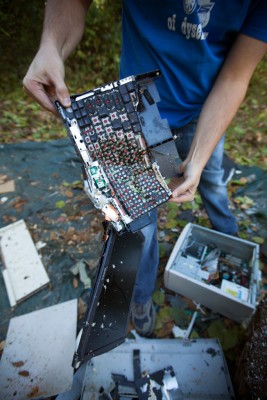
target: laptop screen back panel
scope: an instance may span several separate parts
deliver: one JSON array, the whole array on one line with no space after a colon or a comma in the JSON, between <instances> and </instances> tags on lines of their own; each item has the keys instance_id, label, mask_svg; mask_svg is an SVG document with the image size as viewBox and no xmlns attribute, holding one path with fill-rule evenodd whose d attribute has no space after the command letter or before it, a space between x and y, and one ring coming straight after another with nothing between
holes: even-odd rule
<instances>
[{"instance_id":1,"label":"laptop screen back panel","mask_svg":"<svg viewBox=\"0 0 267 400\"><path fill-rule=\"evenodd\" d=\"M95 282L84 320L81 339L74 357L73 364L75 368L82 362L112 349L120 344L124 341L127 334L132 299L141 255L143 250L144 238L141 232L134 233L126 232L121 236L113 229L111 229L100 263L98 275Z\"/></svg>"}]
</instances>

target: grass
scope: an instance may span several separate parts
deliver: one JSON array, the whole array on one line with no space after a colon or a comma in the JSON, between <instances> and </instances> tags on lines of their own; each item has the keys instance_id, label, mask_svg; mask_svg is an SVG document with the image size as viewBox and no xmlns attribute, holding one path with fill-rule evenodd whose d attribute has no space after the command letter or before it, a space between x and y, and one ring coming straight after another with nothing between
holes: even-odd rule
<instances>
[{"instance_id":1,"label":"grass","mask_svg":"<svg viewBox=\"0 0 267 400\"><path fill-rule=\"evenodd\" d=\"M237 163L243 165L254 165L264 169L267 169L267 106L266 102L267 94L267 84L266 63L267 57L265 57L258 66L253 76L245 99L232 123L227 131L225 149L229 156ZM44 141L66 137L66 133L61 121L52 115L41 109L41 107L23 92L21 81L15 81L15 74L11 71L8 86L12 90L6 92L4 97L0 101L0 123L1 127L0 136L1 143L13 143L25 141ZM69 85L71 91L76 91L75 88L82 91L93 87L97 84L105 82L105 76L101 75L99 79L97 72L91 73L89 82L85 67L79 74L75 73L75 77ZM111 68L114 76L110 76L109 70L106 70L106 82L116 78L115 74L117 69L118 59L116 56L113 61L116 66ZM70 69L70 65L67 65L67 75L71 76ZM79 82L84 82L83 87ZM6 80L8 83L8 76Z\"/></svg>"},{"instance_id":2,"label":"grass","mask_svg":"<svg viewBox=\"0 0 267 400\"><path fill-rule=\"evenodd\" d=\"M231 125L228 129L226 137L226 143L225 148L230 157L239 164L244 165L254 165L266 169L267 167L267 81L267 70L266 66L267 56L265 56L256 69L250 83L247 95Z\"/></svg>"}]
</instances>

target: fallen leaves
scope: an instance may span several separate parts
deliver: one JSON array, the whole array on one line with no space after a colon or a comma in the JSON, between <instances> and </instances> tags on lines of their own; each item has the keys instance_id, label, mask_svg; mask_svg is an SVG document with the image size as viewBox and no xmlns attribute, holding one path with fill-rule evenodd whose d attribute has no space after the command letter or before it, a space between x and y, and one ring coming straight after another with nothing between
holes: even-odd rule
<instances>
[{"instance_id":1,"label":"fallen leaves","mask_svg":"<svg viewBox=\"0 0 267 400\"><path fill-rule=\"evenodd\" d=\"M68 198L73 198L74 195L72 191L68 190L66 190L65 192L64 190L64 195Z\"/></svg>"},{"instance_id":2,"label":"fallen leaves","mask_svg":"<svg viewBox=\"0 0 267 400\"><path fill-rule=\"evenodd\" d=\"M246 196L239 196L233 199L234 203L238 204L241 209L244 210L251 208L255 204L253 199L252 199L245 195Z\"/></svg>"},{"instance_id":3,"label":"fallen leaves","mask_svg":"<svg viewBox=\"0 0 267 400\"><path fill-rule=\"evenodd\" d=\"M252 237L252 241L253 241L258 244L263 244L265 240L263 237L255 236Z\"/></svg>"},{"instance_id":4,"label":"fallen leaves","mask_svg":"<svg viewBox=\"0 0 267 400\"><path fill-rule=\"evenodd\" d=\"M18 368L24 365L24 362L22 361L15 361L17 362L12 362L12 365L16 368Z\"/></svg>"},{"instance_id":5,"label":"fallen leaves","mask_svg":"<svg viewBox=\"0 0 267 400\"><path fill-rule=\"evenodd\" d=\"M30 375L29 371L25 370L21 370L23 371L19 371L19 373L18 373L20 376L27 377Z\"/></svg>"},{"instance_id":6,"label":"fallen leaves","mask_svg":"<svg viewBox=\"0 0 267 400\"><path fill-rule=\"evenodd\" d=\"M34 386L31 390L31 392L26 396L29 398L34 398L39 394L40 396L39 390L40 390L38 386Z\"/></svg>"},{"instance_id":7,"label":"fallen leaves","mask_svg":"<svg viewBox=\"0 0 267 400\"><path fill-rule=\"evenodd\" d=\"M15 184L14 180L10 178L6 175L4 175L0 174L0 194L12 192L16 191L15 190Z\"/></svg>"},{"instance_id":8,"label":"fallen leaves","mask_svg":"<svg viewBox=\"0 0 267 400\"><path fill-rule=\"evenodd\" d=\"M70 183L65 181L63 182L63 186L67 188L78 189L83 190L83 182L79 180L76 180Z\"/></svg>"},{"instance_id":9,"label":"fallen leaves","mask_svg":"<svg viewBox=\"0 0 267 400\"><path fill-rule=\"evenodd\" d=\"M4 349L5 345L5 340L2 340L0 343L0 355L1 355Z\"/></svg>"},{"instance_id":10,"label":"fallen leaves","mask_svg":"<svg viewBox=\"0 0 267 400\"><path fill-rule=\"evenodd\" d=\"M153 300L156 305L160 305L164 304L165 299L165 295L164 291L160 290L158 290L154 292L153 296Z\"/></svg>"},{"instance_id":11,"label":"fallen leaves","mask_svg":"<svg viewBox=\"0 0 267 400\"><path fill-rule=\"evenodd\" d=\"M219 339L221 344L224 351L227 351L233 349L238 343L240 339L244 333L244 330L240 324L235 324L231 322L231 326L227 326L222 318L211 322L207 330L208 334L210 338L217 338Z\"/></svg>"},{"instance_id":12,"label":"fallen leaves","mask_svg":"<svg viewBox=\"0 0 267 400\"><path fill-rule=\"evenodd\" d=\"M78 279L74 277L72 281L72 285L74 289L77 289L79 285L79 283Z\"/></svg>"},{"instance_id":13,"label":"fallen leaves","mask_svg":"<svg viewBox=\"0 0 267 400\"><path fill-rule=\"evenodd\" d=\"M60 209L64 208L66 204L65 201L61 200L59 201L57 201L55 205L56 208Z\"/></svg>"},{"instance_id":14,"label":"fallen leaves","mask_svg":"<svg viewBox=\"0 0 267 400\"><path fill-rule=\"evenodd\" d=\"M17 210L20 210L23 206L24 204L28 203L28 200L24 199L21 197L17 197L16 199L12 201L11 206Z\"/></svg>"}]
</instances>

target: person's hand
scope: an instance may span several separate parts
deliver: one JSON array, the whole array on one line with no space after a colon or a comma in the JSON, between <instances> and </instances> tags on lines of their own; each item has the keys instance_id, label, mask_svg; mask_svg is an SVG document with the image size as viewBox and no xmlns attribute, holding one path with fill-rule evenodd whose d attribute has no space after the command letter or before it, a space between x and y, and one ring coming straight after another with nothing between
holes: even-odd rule
<instances>
[{"instance_id":1,"label":"person's hand","mask_svg":"<svg viewBox=\"0 0 267 400\"><path fill-rule=\"evenodd\" d=\"M56 109L54 103L57 98L64 107L67 107L71 105L69 92L64 81L64 64L56 48L42 46L33 60L23 81L23 85L25 92L35 99L39 104L47 110L57 115Z\"/></svg>"},{"instance_id":2,"label":"person's hand","mask_svg":"<svg viewBox=\"0 0 267 400\"><path fill-rule=\"evenodd\" d=\"M179 165L178 171L180 176L171 180L169 186L172 191L172 196L169 201L176 203L182 203L187 201L191 201L194 199L195 195L199 182L202 170L192 163L185 161Z\"/></svg>"}]
</instances>

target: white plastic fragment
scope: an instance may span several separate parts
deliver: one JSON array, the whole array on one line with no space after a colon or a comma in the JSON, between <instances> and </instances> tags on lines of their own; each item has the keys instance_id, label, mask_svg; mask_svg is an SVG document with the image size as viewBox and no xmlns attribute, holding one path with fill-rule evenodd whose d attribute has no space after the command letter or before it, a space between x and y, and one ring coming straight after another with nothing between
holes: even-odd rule
<instances>
[{"instance_id":1,"label":"white plastic fragment","mask_svg":"<svg viewBox=\"0 0 267 400\"><path fill-rule=\"evenodd\" d=\"M2 263L2 271L11 307L15 306L19 302L30 296L44 287L49 284L49 278L30 234L23 219L19 221L0 229L0 248Z\"/></svg>"}]
</instances>

